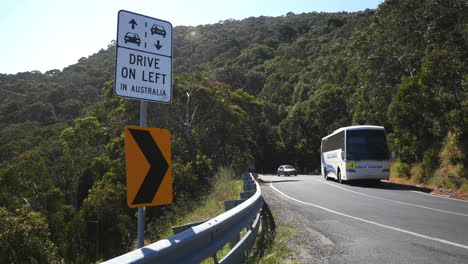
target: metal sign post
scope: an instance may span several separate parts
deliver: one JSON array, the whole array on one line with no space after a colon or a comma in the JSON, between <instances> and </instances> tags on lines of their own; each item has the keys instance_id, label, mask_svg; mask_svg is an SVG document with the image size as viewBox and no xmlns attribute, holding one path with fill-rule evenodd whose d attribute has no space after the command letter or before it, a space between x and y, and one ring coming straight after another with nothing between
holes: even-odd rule
<instances>
[{"instance_id":1,"label":"metal sign post","mask_svg":"<svg viewBox=\"0 0 468 264\"><path fill-rule=\"evenodd\" d=\"M137 238L137 244L138 248L140 248L144 246L144 235L145 225L144 227L145 221L145 207L139 207L138 210L138 217ZM147 125L147 102L143 101L140 101L140 126L142 127L146 127Z\"/></svg>"}]
</instances>

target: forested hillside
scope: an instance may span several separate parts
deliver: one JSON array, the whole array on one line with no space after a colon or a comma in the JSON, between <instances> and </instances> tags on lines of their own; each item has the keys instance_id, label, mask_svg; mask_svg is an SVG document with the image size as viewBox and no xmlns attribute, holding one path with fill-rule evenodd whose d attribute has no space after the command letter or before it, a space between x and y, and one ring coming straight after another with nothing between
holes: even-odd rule
<instances>
[{"instance_id":1,"label":"forested hillside","mask_svg":"<svg viewBox=\"0 0 468 264\"><path fill-rule=\"evenodd\" d=\"M289 163L308 173L320 168L320 139L339 127L357 124L383 125L387 130L391 149L397 153L394 169L398 176L414 181L468 192L467 154L468 90L468 2L464 0L389 0L376 9L353 13L290 13L280 17L253 17L242 20L227 20L211 25L174 28L174 95L172 104L148 104L148 126L171 129L172 137L174 205L147 208L147 239L157 240L173 220L199 202L210 189L216 170L224 166L240 172L252 167L259 171L274 171L279 164ZM0 222L0 263L45 263L54 262L87 263L116 256L130 250L136 235L136 211L127 207L126 200L123 134L125 125L139 125L139 101L117 98L113 93L115 43L111 42L108 47L60 71L26 72L13 75L0 74Z\"/></svg>"}]
</instances>

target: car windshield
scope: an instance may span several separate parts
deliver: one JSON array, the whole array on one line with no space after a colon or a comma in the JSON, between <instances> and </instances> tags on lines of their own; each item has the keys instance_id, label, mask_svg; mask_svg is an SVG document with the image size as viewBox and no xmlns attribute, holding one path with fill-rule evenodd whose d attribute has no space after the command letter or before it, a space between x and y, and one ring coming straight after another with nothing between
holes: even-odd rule
<instances>
[{"instance_id":1,"label":"car windshield","mask_svg":"<svg viewBox=\"0 0 468 264\"><path fill-rule=\"evenodd\" d=\"M385 160L389 159L387 143L384 130L348 130L347 133L346 145L347 157L348 160Z\"/></svg>"},{"instance_id":2,"label":"car windshield","mask_svg":"<svg viewBox=\"0 0 468 264\"><path fill-rule=\"evenodd\" d=\"M293 169L295 168L289 165L287 165L283 167L285 168L283 169Z\"/></svg>"}]
</instances>

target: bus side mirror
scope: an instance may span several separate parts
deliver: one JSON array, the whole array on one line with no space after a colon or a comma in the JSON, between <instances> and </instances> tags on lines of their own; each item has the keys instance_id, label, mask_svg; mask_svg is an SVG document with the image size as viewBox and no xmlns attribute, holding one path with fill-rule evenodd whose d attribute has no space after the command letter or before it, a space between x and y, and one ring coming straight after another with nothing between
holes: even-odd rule
<instances>
[{"instance_id":1,"label":"bus side mirror","mask_svg":"<svg viewBox=\"0 0 468 264\"><path fill-rule=\"evenodd\" d=\"M345 160L345 152L343 151L341 151L341 159L344 160Z\"/></svg>"},{"instance_id":2,"label":"bus side mirror","mask_svg":"<svg viewBox=\"0 0 468 264\"><path fill-rule=\"evenodd\" d=\"M396 157L396 153L395 152L391 152L391 159L395 159Z\"/></svg>"}]
</instances>

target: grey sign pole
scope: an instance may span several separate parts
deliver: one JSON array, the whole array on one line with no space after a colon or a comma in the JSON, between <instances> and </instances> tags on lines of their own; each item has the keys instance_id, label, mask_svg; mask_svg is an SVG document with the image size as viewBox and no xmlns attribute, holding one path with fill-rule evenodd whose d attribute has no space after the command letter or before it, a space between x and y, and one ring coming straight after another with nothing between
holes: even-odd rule
<instances>
[{"instance_id":1,"label":"grey sign pole","mask_svg":"<svg viewBox=\"0 0 468 264\"><path fill-rule=\"evenodd\" d=\"M138 219L137 236L138 248L140 248L144 246L144 234L145 226L144 228L145 220L145 207L139 207L138 210ZM140 127L146 127L147 125L147 102L146 102L142 100L140 102Z\"/></svg>"}]
</instances>

